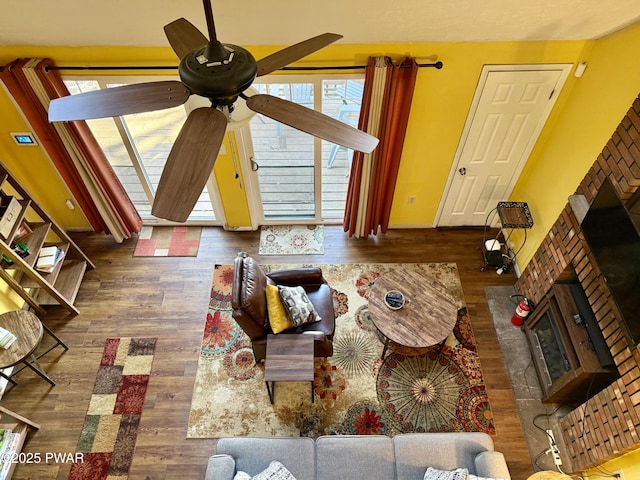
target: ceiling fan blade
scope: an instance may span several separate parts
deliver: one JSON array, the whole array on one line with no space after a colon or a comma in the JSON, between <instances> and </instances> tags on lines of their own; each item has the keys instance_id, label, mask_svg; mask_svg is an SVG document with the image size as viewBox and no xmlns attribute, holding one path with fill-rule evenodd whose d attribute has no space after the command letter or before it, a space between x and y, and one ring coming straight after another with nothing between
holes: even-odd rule
<instances>
[{"instance_id":1,"label":"ceiling fan blade","mask_svg":"<svg viewBox=\"0 0 640 480\"><path fill-rule=\"evenodd\" d=\"M190 113L171 150L161 176L152 209L152 214L157 217L177 222L183 222L187 220L204 188L211 173L219 152L226 130L227 118L222 112L214 108L201 107L194 110Z\"/></svg>"},{"instance_id":2,"label":"ceiling fan blade","mask_svg":"<svg viewBox=\"0 0 640 480\"><path fill-rule=\"evenodd\" d=\"M273 72L310 54L344 37L342 35L330 33L325 33L311 38L278 51L261 59L257 62L258 68L257 77L262 76Z\"/></svg>"},{"instance_id":3,"label":"ceiling fan blade","mask_svg":"<svg viewBox=\"0 0 640 480\"><path fill-rule=\"evenodd\" d=\"M252 110L292 127L310 134L351 149L369 153L374 150L379 141L377 138L333 118L298 104L269 95L261 94L249 97L246 102L247 106Z\"/></svg>"},{"instance_id":4,"label":"ceiling fan blade","mask_svg":"<svg viewBox=\"0 0 640 480\"><path fill-rule=\"evenodd\" d=\"M164 109L177 106L185 103L191 93L180 81L162 81L128 85L100 90L58 98L51 101L49 108L49 122L62 121L82 120L117 116Z\"/></svg>"},{"instance_id":5,"label":"ceiling fan blade","mask_svg":"<svg viewBox=\"0 0 640 480\"><path fill-rule=\"evenodd\" d=\"M181 60L186 54L195 49L203 46L208 43L208 39L192 24L183 17L172 22L164 27L165 34L172 48Z\"/></svg>"}]
</instances>

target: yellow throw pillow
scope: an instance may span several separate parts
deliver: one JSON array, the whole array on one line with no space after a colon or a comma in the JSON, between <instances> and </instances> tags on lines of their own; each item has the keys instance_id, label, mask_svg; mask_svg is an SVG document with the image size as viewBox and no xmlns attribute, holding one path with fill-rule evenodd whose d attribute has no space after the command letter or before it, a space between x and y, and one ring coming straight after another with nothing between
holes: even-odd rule
<instances>
[{"instance_id":1,"label":"yellow throw pillow","mask_svg":"<svg viewBox=\"0 0 640 480\"><path fill-rule=\"evenodd\" d=\"M266 291L267 305L269 320L273 333L276 334L293 327L294 325L290 319L280 298L278 287L274 285L266 285Z\"/></svg>"}]
</instances>

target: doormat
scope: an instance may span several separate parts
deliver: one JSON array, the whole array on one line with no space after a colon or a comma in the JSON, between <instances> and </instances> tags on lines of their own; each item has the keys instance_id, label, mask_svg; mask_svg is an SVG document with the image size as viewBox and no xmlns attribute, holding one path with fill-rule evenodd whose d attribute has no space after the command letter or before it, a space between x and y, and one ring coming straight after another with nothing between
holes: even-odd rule
<instances>
[{"instance_id":1,"label":"doormat","mask_svg":"<svg viewBox=\"0 0 640 480\"><path fill-rule=\"evenodd\" d=\"M73 463L69 475L68 480L105 480L109 478L127 479L132 461L140 419L146 395L157 338L107 338L97 375L85 422L75 451L83 454L83 462Z\"/></svg>"},{"instance_id":2,"label":"doormat","mask_svg":"<svg viewBox=\"0 0 640 480\"><path fill-rule=\"evenodd\" d=\"M139 235L133 256L146 257L194 257L198 254L202 228L200 227L188 227L180 226L176 227L144 226Z\"/></svg>"},{"instance_id":3,"label":"doormat","mask_svg":"<svg viewBox=\"0 0 640 480\"><path fill-rule=\"evenodd\" d=\"M261 227L259 251L259 255L279 255L302 254L324 254L324 246L323 225L272 225Z\"/></svg>"},{"instance_id":4,"label":"doormat","mask_svg":"<svg viewBox=\"0 0 640 480\"><path fill-rule=\"evenodd\" d=\"M495 435L495 426L456 264L452 263L426 264L323 264L319 266L332 289L336 319L333 357L315 360L315 403L311 403L308 383L282 382L277 384L273 406L270 402L264 379L264 364L256 365L249 339L232 318L231 294L233 277L233 265L215 265L211 299L206 319L189 420L187 436L193 438L211 438L233 436L317 436L327 434L381 434L392 435L405 432L452 432L479 431ZM383 363L380 359L383 347L369 316L367 296L377 277L395 269L415 269L438 279L447 286L455 299L458 310L456 326L441 349L413 357L395 352L388 355ZM300 265L262 266L267 271L300 267Z\"/></svg>"}]
</instances>

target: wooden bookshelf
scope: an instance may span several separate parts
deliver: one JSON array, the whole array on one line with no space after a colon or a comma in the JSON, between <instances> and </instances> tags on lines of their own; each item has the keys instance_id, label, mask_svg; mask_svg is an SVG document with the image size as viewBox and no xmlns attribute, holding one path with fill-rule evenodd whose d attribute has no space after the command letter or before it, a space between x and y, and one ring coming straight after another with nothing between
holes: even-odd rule
<instances>
[{"instance_id":1,"label":"wooden bookshelf","mask_svg":"<svg viewBox=\"0 0 640 480\"><path fill-rule=\"evenodd\" d=\"M17 198L22 210L13 219L13 226L6 236L0 236L0 252L2 256L0 263L0 276L32 309L36 313L42 315L46 313L45 306L62 306L71 317L79 314L74 302L85 272L95 267L91 261L63 230L30 195L17 179L0 163L0 195L4 198L12 197ZM36 269L36 264L41 248L53 245L64 252L64 256L50 273ZM17 242L16 234L22 223L32 231L20 241L28 250L28 255L23 258L15 250Z\"/></svg>"},{"instance_id":2,"label":"wooden bookshelf","mask_svg":"<svg viewBox=\"0 0 640 480\"><path fill-rule=\"evenodd\" d=\"M40 426L28 419L4 407L0 406L0 429L11 430L11 433L17 434L16 441L2 451L2 466L0 469L0 480L7 480L11 478L20 453L21 453L28 434L32 430L39 430ZM4 462L10 461L12 458L16 459L7 466Z\"/></svg>"}]
</instances>

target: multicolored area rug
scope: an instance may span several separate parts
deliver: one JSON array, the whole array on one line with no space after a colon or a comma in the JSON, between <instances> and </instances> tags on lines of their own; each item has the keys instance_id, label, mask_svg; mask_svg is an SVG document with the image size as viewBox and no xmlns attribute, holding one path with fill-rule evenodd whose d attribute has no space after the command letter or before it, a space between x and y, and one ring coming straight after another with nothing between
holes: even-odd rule
<instances>
[{"instance_id":1,"label":"multicolored area rug","mask_svg":"<svg viewBox=\"0 0 640 480\"><path fill-rule=\"evenodd\" d=\"M83 462L73 463L69 475L69 480L89 480L126 479L132 462L140 419L146 395L157 338L107 338L84 425L77 447L75 452L84 453Z\"/></svg>"},{"instance_id":2,"label":"multicolored area rug","mask_svg":"<svg viewBox=\"0 0 640 480\"><path fill-rule=\"evenodd\" d=\"M261 227L259 251L259 255L311 254L324 254L324 246L323 225L272 225Z\"/></svg>"},{"instance_id":3,"label":"multicolored area rug","mask_svg":"<svg viewBox=\"0 0 640 480\"><path fill-rule=\"evenodd\" d=\"M200 227L186 227L182 226L176 227L156 227L144 226L139 235L134 253L134 256L145 257L151 256L160 257L194 257L198 254L202 228Z\"/></svg>"},{"instance_id":4,"label":"multicolored area rug","mask_svg":"<svg viewBox=\"0 0 640 480\"><path fill-rule=\"evenodd\" d=\"M316 436L324 434L396 434L402 432L480 431L495 435L495 427L456 265L452 263L433 264L379 264L319 265L332 288L336 317L336 332L334 338L334 354L331 358L315 360L315 403L310 403L308 383L278 382L274 404L270 403L264 380L264 364L256 365L249 339L232 318L231 296L233 265L216 265L192 402L187 437L210 438L230 436ZM377 278L393 269L416 269L435 277L448 286L459 308L456 326L443 347L418 356L406 356L397 352L388 354L383 364L380 358L383 347L368 313L368 295ZM301 265L263 266L266 271L297 267Z\"/></svg>"}]
</instances>

